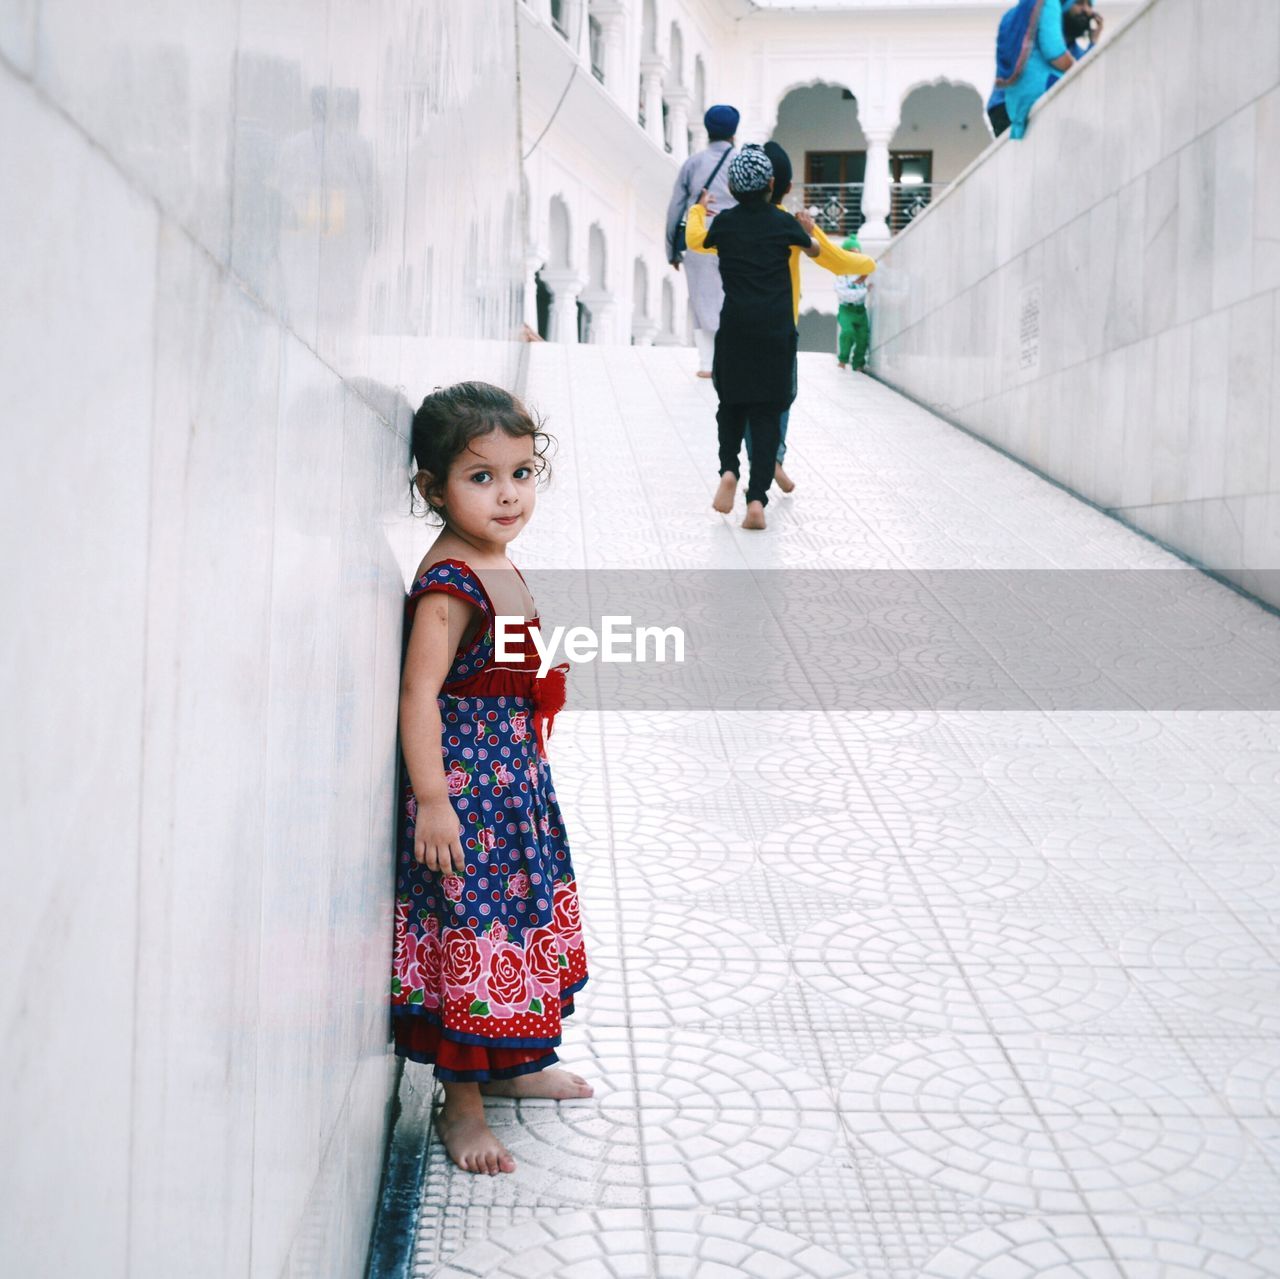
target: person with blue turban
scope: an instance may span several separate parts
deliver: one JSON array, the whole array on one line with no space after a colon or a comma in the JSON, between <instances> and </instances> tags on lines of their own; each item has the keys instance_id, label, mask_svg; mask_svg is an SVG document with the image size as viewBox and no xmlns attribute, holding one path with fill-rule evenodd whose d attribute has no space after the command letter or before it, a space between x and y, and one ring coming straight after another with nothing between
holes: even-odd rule
<instances>
[{"instance_id":1,"label":"person with blue turban","mask_svg":"<svg viewBox=\"0 0 1280 1279\"><path fill-rule=\"evenodd\" d=\"M1067 71L1076 60L1068 49L1064 27L1069 16L1073 25L1080 14L1091 9L1090 0L1021 0L1002 17L997 42L997 78L994 87L1004 95L1002 106L1007 115L1011 137L1018 139L1024 136L1029 115L1033 105L1059 77L1056 73Z\"/></svg>"},{"instance_id":2,"label":"person with blue turban","mask_svg":"<svg viewBox=\"0 0 1280 1279\"><path fill-rule=\"evenodd\" d=\"M739 112L731 105L714 105L705 112L704 121L709 140L707 147L691 156L682 165L673 188L666 219L666 246L668 261L678 271L684 261L688 292L694 316L694 336L699 356L698 376L710 378L715 338L724 297L718 261L715 257L683 257L685 249L685 223L687 212L704 188L710 189L720 209L732 208L735 203L728 181L728 164L734 149L734 137L739 121Z\"/></svg>"}]
</instances>

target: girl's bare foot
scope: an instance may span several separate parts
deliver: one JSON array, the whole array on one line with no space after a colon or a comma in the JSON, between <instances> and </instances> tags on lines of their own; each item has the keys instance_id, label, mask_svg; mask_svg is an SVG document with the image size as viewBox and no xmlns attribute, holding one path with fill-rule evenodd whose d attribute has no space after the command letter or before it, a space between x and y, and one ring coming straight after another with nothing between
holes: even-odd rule
<instances>
[{"instance_id":1,"label":"girl's bare foot","mask_svg":"<svg viewBox=\"0 0 1280 1279\"><path fill-rule=\"evenodd\" d=\"M845 362L838 361L838 366L841 370L847 367Z\"/></svg>"},{"instance_id":2,"label":"girl's bare foot","mask_svg":"<svg viewBox=\"0 0 1280 1279\"><path fill-rule=\"evenodd\" d=\"M720 513L727 514L732 512L738 479L730 472L724 472L721 478L712 505L714 510Z\"/></svg>"},{"instance_id":3,"label":"girl's bare foot","mask_svg":"<svg viewBox=\"0 0 1280 1279\"><path fill-rule=\"evenodd\" d=\"M788 493L794 490L795 485L783 468L780 462L775 464L775 481L784 493Z\"/></svg>"},{"instance_id":4,"label":"girl's bare foot","mask_svg":"<svg viewBox=\"0 0 1280 1279\"><path fill-rule=\"evenodd\" d=\"M437 1118L437 1130L453 1163L464 1171L492 1175L515 1172L517 1162L488 1126L477 1085L445 1085L446 1101Z\"/></svg>"},{"instance_id":5,"label":"girl's bare foot","mask_svg":"<svg viewBox=\"0 0 1280 1279\"><path fill-rule=\"evenodd\" d=\"M698 378L710 379L713 375L711 371L707 371L699 370L696 375Z\"/></svg>"},{"instance_id":6,"label":"girl's bare foot","mask_svg":"<svg viewBox=\"0 0 1280 1279\"><path fill-rule=\"evenodd\" d=\"M534 1098L560 1100L592 1097L594 1090L584 1078L565 1070L548 1068L540 1071L506 1080L489 1082L480 1085L481 1093L487 1096L530 1099Z\"/></svg>"},{"instance_id":7,"label":"girl's bare foot","mask_svg":"<svg viewBox=\"0 0 1280 1279\"><path fill-rule=\"evenodd\" d=\"M766 524L763 504L757 500L748 504L746 514L740 526L745 529L762 530L766 528Z\"/></svg>"}]
</instances>

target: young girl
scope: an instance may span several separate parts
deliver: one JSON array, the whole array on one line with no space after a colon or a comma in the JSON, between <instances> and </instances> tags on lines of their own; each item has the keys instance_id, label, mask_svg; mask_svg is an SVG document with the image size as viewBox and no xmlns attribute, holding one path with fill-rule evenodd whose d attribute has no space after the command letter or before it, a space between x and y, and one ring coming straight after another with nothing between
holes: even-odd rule
<instances>
[{"instance_id":1,"label":"young girl","mask_svg":"<svg viewBox=\"0 0 1280 1279\"><path fill-rule=\"evenodd\" d=\"M406 601L407 631L400 704L403 822L397 869L392 1015L397 1054L434 1066L446 1096L438 1127L452 1161L468 1172L513 1172L516 1162L486 1124L482 1095L565 1099L592 1095L583 1078L551 1066L563 1022L587 976L576 886L565 833L544 751L553 716L563 703L565 666L537 678L538 659L526 631L539 620L526 586L505 552L532 516L548 440L520 402L496 386L471 381L437 391L425 399L412 421L413 487L444 526L424 559ZM500 616L520 622L525 658L498 662L496 620Z\"/></svg>"}]
</instances>

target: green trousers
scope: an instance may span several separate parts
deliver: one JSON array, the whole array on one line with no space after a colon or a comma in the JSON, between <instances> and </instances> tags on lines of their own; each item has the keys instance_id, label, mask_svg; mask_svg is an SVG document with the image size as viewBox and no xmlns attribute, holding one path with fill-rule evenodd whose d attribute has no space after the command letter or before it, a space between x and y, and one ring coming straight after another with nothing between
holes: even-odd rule
<instances>
[{"instance_id":1,"label":"green trousers","mask_svg":"<svg viewBox=\"0 0 1280 1279\"><path fill-rule=\"evenodd\" d=\"M841 364L849 363L851 347L853 368L858 369L864 367L870 340L870 323L868 311L865 305L861 306L845 303L838 306L838 358Z\"/></svg>"}]
</instances>

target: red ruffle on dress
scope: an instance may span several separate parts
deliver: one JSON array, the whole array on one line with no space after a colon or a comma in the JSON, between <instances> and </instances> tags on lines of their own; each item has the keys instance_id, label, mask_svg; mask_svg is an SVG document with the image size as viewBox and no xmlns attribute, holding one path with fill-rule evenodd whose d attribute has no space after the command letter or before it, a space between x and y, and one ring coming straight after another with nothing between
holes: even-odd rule
<instances>
[{"instance_id":1,"label":"red ruffle on dress","mask_svg":"<svg viewBox=\"0 0 1280 1279\"><path fill-rule=\"evenodd\" d=\"M564 666L538 679L536 658L514 663L497 663L493 606L478 576L462 561L446 560L433 565L413 586L405 606L409 623L423 594L438 591L459 596L483 611L488 624L456 658L439 696L444 771L467 859L464 873L442 875L420 866L412 856L416 801L401 757L402 826L397 868L392 1016L397 1054L435 1066L435 1076L450 1082L483 1082L534 1072L556 1061L563 1018L573 1012L573 995L588 981L577 889L563 823L543 747L555 713L564 704Z\"/></svg>"}]
</instances>

